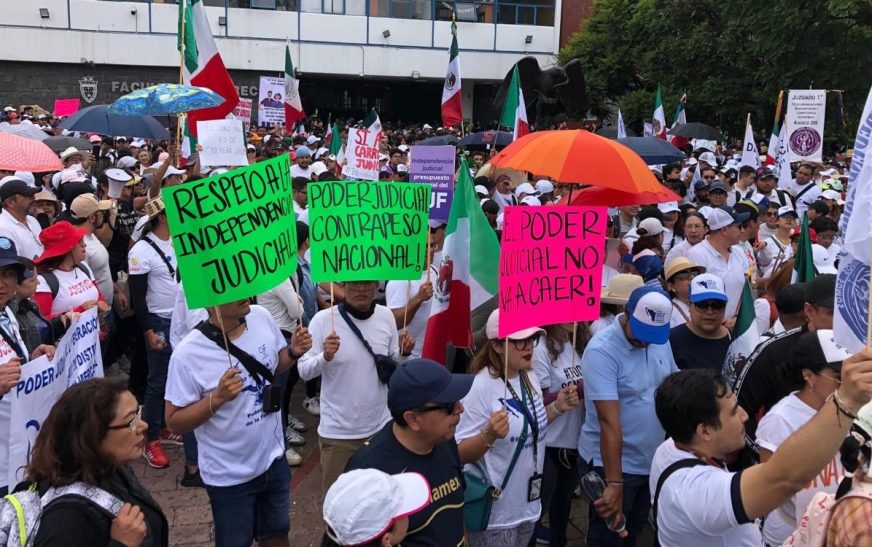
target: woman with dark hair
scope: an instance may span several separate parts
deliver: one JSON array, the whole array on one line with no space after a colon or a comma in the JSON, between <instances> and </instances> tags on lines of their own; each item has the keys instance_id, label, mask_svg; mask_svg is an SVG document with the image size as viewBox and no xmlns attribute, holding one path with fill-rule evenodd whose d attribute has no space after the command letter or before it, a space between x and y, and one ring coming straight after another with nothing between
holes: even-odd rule
<instances>
[{"instance_id":1,"label":"woman with dark hair","mask_svg":"<svg viewBox=\"0 0 872 547\"><path fill-rule=\"evenodd\" d=\"M689 250L695 245L704 240L708 230L706 220L702 214L696 211L687 212L682 224L682 232L684 239L671 248L666 257L666 261L668 262L677 257L686 257Z\"/></svg>"},{"instance_id":2,"label":"woman with dark hair","mask_svg":"<svg viewBox=\"0 0 872 547\"><path fill-rule=\"evenodd\" d=\"M131 393L103 379L95 379L69 387L53 406L36 439L26 471L28 482L35 483L41 494L53 487L61 487L79 483L96 488L124 503L113 519L96 500L81 496L61 496L44 508L34 543L34 547L90 547L99 546L162 547L168 545L168 523L158 504L139 482L127 464L141 458L146 424L141 419L137 401Z\"/></svg>"},{"instance_id":3,"label":"woman with dark hair","mask_svg":"<svg viewBox=\"0 0 872 547\"><path fill-rule=\"evenodd\" d=\"M795 391L778 402L760 421L756 434L761 463L767 462L780 445L810 420L829 400L840 384L842 361L851 355L848 351L834 342L832 330L818 330L803 334L798 338L791 355L783 365L784 379ZM835 491L838 481L834 479L828 486L817 481L798 493L783 506L769 514L764 521L763 536L768 545L781 545L798 525L798 519L815 493L819 491ZM838 458L834 456L831 469L840 477L844 472L838 464Z\"/></svg>"}]
</instances>

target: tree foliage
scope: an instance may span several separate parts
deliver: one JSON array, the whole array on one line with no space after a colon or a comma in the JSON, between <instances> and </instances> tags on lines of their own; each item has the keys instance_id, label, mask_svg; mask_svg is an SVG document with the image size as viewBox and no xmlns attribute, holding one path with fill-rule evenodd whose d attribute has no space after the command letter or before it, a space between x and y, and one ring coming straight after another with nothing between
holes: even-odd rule
<instances>
[{"instance_id":1,"label":"tree foliage","mask_svg":"<svg viewBox=\"0 0 872 547\"><path fill-rule=\"evenodd\" d=\"M872 82L872 2L868 0L653 0L596 0L592 13L558 56L563 63L578 57L582 60L592 112L603 116L619 105L628 126L640 131L643 118L650 120L656 86L661 85L668 124L682 91L688 92L687 119L721 126L726 133L741 137L748 112L756 129L770 131L779 90L791 89L842 89L848 127L842 128L836 94L828 94L827 140L851 138Z\"/></svg>"}]
</instances>

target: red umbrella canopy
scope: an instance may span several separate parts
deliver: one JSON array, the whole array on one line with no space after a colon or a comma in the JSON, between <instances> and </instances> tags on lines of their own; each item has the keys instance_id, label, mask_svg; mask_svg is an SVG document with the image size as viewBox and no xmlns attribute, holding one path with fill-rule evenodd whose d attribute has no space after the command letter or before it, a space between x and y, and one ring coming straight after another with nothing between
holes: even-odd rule
<instances>
[{"instance_id":1,"label":"red umbrella canopy","mask_svg":"<svg viewBox=\"0 0 872 547\"><path fill-rule=\"evenodd\" d=\"M634 193L617 191L608 188L590 187L571 192L571 202L568 195L559 201L559 205L599 206L614 207L623 207L635 205L646 205L664 203L675 201L680 203L683 199L664 186L660 186L655 192L648 192Z\"/></svg>"},{"instance_id":2,"label":"red umbrella canopy","mask_svg":"<svg viewBox=\"0 0 872 547\"><path fill-rule=\"evenodd\" d=\"M62 170L63 165L58 156L47 146L40 141L26 138L0 131L0 170L41 172Z\"/></svg>"}]
</instances>

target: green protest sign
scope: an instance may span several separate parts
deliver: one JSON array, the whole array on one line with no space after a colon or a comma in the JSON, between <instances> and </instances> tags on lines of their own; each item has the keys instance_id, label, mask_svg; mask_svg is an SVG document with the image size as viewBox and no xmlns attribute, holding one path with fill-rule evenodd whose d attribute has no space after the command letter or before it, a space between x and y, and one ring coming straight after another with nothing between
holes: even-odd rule
<instances>
[{"instance_id":1,"label":"green protest sign","mask_svg":"<svg viewBox=\"0 0 872 547\"><path fill-rule=\"evenodd\" d=\"M288 155L282 155L271 160L244 167L219 175L163 189L162 194L188 308L198 308L218 305L253 296L274 288L296 270L297 260L296 224L294 214Z\"/></svg>"},{"instance_id":2,"label":"green protest sign","mask_svg":"<svg viewBox=\"0 0 872 547\"><path fill-rule=\"evenodd\" d=\"M425 267L429 209L431 189L429 185L389 182L340 181L312 183L307 186L311 253L311 274L314 281L418 280Z\"/></svg>"}]
</instances>

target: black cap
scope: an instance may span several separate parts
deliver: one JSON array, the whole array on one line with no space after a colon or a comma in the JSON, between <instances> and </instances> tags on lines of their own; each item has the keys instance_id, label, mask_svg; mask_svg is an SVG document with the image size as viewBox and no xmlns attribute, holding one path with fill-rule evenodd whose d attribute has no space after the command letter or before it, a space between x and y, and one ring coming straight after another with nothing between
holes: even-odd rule
<instances>
[{"instance_id":1,"label":"black cap","mask_svg":"<svg viewBox=\"0 0 872 547\"><path fill-rule=\"evenodd\" d=\"M447 403L459 401L469 392L475 375L459 374L452 374L442 365L434 361L426 359L413 359L398 367L391 377L389 384L388 399L388 406L393 413L400 413L420 407L428 403Z\"/></svg>"},{"instance_id":2,"label":"black cap","mask_svg":"<svg viewBox=\"0 0 872 547\"><path fill-rule=\"evenodd\" d=\"M834 302L836 279L836 275L832 274L822 274L817 276L809 282L805 284L805 301L811 304L821 306L830 309L834 309Z\"/></svg>"},{"instance_id":3,"label":"black cap","mask_svg":"<svg viewBox=\"0 0 872 547\"><path fill-rule=\"evenodd\" d=\"M30 186L22 180L18 179L12 179L4 183L0 189L0 201L4 201L9 198L16 195L21 195L33 198L39 191L39 189Z\"/></svg>"},{"instance_id":4,"label":"black cap","mask_svg":"<svg viewBox=\"0 0 872 547\"><path fill-rule=\"evenodd\" d=\"M728 187L722 182L717 181L711 184L709 188L709 193L712 193L716 191L723 191L724 193L728 193Z\"/></svg>"},{"instance_id":5,"label":"black cap","mask_svg":"<svg viewBox=\"0 0 872 547\"><path fill-rule=\"evenodd\" d=\"M804 309L805 295L804 285L793 284L785 286L777 293L775 302L778 312L784 314L792 314L800 312Z\"/></svg>"},{"instance_id":6,"label":"black cap","mask_svg":"<svg viewBox=\"0 0 872 547\"><path fill-rule=\"evenodd\" d=\"M757 178L772 178L776 177L776 175L772 168L767 166L765 166L757 169L755 174Z\"/></svg>"},{"instance_id":7,"label":"black cap","mask_svg":"<svg viewBox=\"0 0 872 547\"><path fill-rule=\"evenodd\" d=\"M826 329L819 329L813 332L805 332L798 337L793 347L790 359L792 364L817 370L825 367L840 372L844 360L852 355L849 351L834 340L833 331Z\"/></svg>"}]
</instances>

